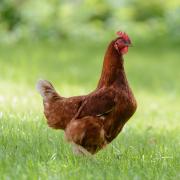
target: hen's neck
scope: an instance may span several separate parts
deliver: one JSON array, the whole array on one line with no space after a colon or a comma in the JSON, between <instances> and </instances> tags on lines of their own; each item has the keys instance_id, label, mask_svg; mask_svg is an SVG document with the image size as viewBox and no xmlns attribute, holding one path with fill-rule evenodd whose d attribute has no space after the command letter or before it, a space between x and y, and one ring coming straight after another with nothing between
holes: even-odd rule
<instances>
[{"instance_id":1,"label":"hen's neck","mask_svg":"<svg viewBox=\"0 0 180 180\"><path fill-rule=\"evenodd\" d=\"M112 41L109 46L107 50L104 58L103 67L100 79L97 87L98 89L103 87L107 87L115 83L119 86L128 85L124 69L124 61L122 55L120 55L114 47L114 41Z\"/></svg>"}]
</instances>

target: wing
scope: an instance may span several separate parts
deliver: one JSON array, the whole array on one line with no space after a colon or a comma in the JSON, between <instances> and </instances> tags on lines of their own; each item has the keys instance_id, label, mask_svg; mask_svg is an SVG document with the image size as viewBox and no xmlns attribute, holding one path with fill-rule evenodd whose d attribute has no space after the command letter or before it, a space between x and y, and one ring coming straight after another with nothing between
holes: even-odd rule
<instances>
[{"instance_id":1,"label":"wing","mask_svg":"<svg viewBox=\"0 0 180 180\"><path fill-rule=\"evenodd\" d=\"M98 90L97 90L92 93L88 95L84 102L82 104L79 110L77 117L80 118L86 116L100 116L108 113L112 110L115 105L115 91L111 88L102 88Z\"/></svg>"}]
</instances>

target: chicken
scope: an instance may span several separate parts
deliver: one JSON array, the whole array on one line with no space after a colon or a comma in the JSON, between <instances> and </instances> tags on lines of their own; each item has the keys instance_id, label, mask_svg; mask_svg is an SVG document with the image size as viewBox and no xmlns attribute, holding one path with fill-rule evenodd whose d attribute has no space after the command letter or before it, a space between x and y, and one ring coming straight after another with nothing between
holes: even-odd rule
<instances>
[{"instance_id":1,"label":"chicken","mask_svg":"<svg viewBox=\"0 0 180 180\"><path fill-rule=\"evenodd\" d=\"M128 52L128 49L131 45L131 41L127 34L123 32L117 32L118 37L109 44L105 56L101 76L96 89L87 95L67 98L60 96L49 81L43 80L39 80L37 84L37 89L43 98L44 109L44 113L47 119L47 122L49 126L55 129L61 129L65 131L65 136L68 142L72 143L75 153L87 155L90 154L94 154L111 142L120 132L127 121L134 113L137 107L137 104L131 89L130 88L125 73L123 55Z\"/></svg>"}]
</instances>

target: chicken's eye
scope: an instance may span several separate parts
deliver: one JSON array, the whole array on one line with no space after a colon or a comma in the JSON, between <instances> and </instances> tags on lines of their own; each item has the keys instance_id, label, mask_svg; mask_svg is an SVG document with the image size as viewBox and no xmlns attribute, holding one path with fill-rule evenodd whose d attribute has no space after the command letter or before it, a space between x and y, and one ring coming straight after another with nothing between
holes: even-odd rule
<instances>
[{"instance_id":1,"label":"chicken's eye","mask_svg":"<svg viewBox=\"0 0 180 180\"><path fill-rule=\"evenodd\" d=\"M122 39L122 42L126 44L128 42L124 39Z\"/></svg>"}]
</instances>

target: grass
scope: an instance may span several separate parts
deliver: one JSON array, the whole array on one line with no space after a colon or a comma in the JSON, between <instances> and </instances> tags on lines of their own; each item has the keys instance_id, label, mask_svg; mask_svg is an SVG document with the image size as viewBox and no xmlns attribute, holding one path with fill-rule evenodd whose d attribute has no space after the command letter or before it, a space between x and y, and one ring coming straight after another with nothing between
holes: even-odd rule
<instances>
[{"instance_id":1,"label":"grass","mask_svg":"<svg viewBox=\"0 0 180 180\"><path fill-rule=\"evenodd\" d=\"M180 179L180 144L179 137L180 127L179 123L180 117L180 99L179 95L180 89L179 53L178 48L158 47L135 47L129 50L129 54L125 56L125 66L128 78L135 95L138 102L138 109L136 113L127 124L120 135L105 149L101 151L94 157L84 157L74 156L71 150L71 146L64 141L63 132L54 130L47 127L42 111L42 101L35 89L35 84L38 78L46 78L52 82L62 95L67 96L83 94L89 92L95 88L101 70L103 53L107 43L83 42L78 43L76 42L67 42L51 44L45 43L31 43L25 42L14 45L0 45L0 70L1 74L0 79L0 179L91 179Z\"/></svg>"}]
</instances>

